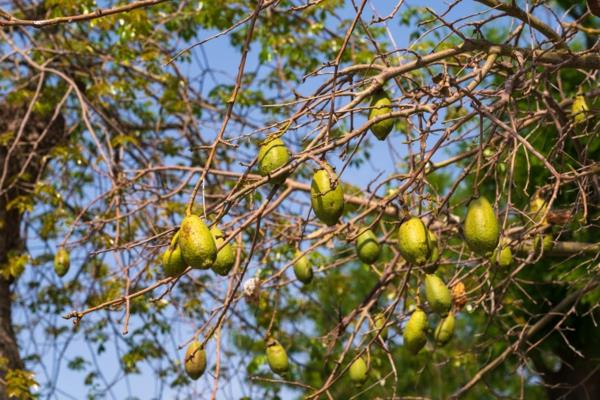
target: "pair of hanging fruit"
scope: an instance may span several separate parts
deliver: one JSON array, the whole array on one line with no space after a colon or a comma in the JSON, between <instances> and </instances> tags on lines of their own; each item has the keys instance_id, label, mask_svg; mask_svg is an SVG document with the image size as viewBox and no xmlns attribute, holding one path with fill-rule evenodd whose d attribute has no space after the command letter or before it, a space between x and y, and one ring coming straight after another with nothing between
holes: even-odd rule
<instances>
[{"instance_id":1,"label":"pair of hanging fruit","mask_svg":"<svg viewBox=\"0 0 600 400\"><path fill-rule=\"evenodd\" d=\"M343 189L341 183L335 174L330 175L325 169L320 169L314 173L311 186L311 204L317 217L323 222L330 226L337 224L343 212L344 206ZM290 158L290 153L285 144L280 138L275 137L267 140L260 148L258 156L258 170L261 176L269 176L277 170L287 164ZM284 182L286 176L281 176L270 181L279 184Z\"/></svg>"},{"instance_id":2,"label":"pair of hanging fruit","mask_svg":"<svg viewBox=\"0 0 600 400\"><path fill-rule=\"evenodd\" d=\"M425 345L427 341L427 316L425 312L418 307L411 316L404 329L403 338L404 336L404 343L408 350L413 354L417 354ZM453 337L455 326L455 316L453 312L449 312L446 316L441 319L434 332L434 339L437 345L442 346L448 343Z\"/></svg>"},{"instance_id":3,"label":"pair of hanging fruit","mask_svg":"<svg viewBox=\"0 0 600 400\"><path fill-rule=\"evenodd\" d=\"M193 268L200 269L206 269L211 268L215 272L221 275L227 275L235 263L235 253L233 247L228 243L224 245L224 236L220 229L214 226L209 230L202 218L195 215L188 215L183 220L179 231L174 236L169 247L163 255L163 265L166 276L176 276L182 273L188 265ZM218 251L217 247L221 247Z\"/></svg>"}]
</instances>

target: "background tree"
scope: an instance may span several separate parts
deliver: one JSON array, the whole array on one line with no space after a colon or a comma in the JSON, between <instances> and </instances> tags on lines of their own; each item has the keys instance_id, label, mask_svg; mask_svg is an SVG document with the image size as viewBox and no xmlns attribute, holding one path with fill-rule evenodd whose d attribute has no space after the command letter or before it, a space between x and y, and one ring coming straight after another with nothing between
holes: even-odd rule
<instances>
[{"instance_id":1,"label":"background tree","mask_svg":"<svg viewBox=\"0 0 600 400\"><path fill-rule=\"evenodd\" d=\"M516 2L483 0L417 7L404 1L165 1L6 1L1 10L0 226L0 398L102 398L147 397L210 398L497 398L599 398L600 366L597 345L600 182L598 119L598 20L583 1ZM191 213L220 228L235 252L234 268L225 276L191 268L168 278L161 260L183 218ZM475 254L464 242L463 222L469 201L482 195L491 201L501 227L501 246L512 249L512 265L501 268L491 256ZM420 266L404 260L397 247L398 226L412 216L418 216L437 238L440 256ZM456 323L454 338L446 346L435 345L435 326L441 321L422 290L426 274L437 267L436 273L451 290ZM323 223L311 207L311 178L322 168L340 177L323 184L344 189L344 212L338 223ZM401 332L418 306L428 314L427 346L417 354L408 351ZM183 371L185 347L195 339L206 346L207 370L195 385ZM260 175L259 147L277 137L291 154L273 174ZM356 255L357 236L369 227L382 247L377 261L367 265ZM269 371L265 346L273 336L288 354L290 370L280 376ZM366 382L360 388L350 382L348 369L361 356L368 369ZM293 268L304 255L315 274L309 284L298 281ZM71 261L52 264L65 248Z\"/></svg>"}]
</instances>

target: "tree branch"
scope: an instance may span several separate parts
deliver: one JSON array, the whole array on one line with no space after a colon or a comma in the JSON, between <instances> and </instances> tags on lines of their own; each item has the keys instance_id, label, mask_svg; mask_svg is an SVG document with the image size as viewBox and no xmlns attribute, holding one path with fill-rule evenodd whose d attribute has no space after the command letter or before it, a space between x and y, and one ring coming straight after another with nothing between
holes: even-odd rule
<instances>
[{"instance_id":1,"label":"tree branch","mask_svg":"<svg viewBox=\"0 0 600 400\"><path fill-rule=\"evenodd\" d=\"M4 15L1 17L9 19L7 20L0 20L0 26L32 26L38 28L66 23L78 22L91 20L106 16L128 12L140 8L151 6L169 1L170 0L140 0L127 5L119 6L106 9L97 9L93 12L77 15L60 17L42 20L25 20L16 18L10 15Z\"/></svg>"}]
</instances>

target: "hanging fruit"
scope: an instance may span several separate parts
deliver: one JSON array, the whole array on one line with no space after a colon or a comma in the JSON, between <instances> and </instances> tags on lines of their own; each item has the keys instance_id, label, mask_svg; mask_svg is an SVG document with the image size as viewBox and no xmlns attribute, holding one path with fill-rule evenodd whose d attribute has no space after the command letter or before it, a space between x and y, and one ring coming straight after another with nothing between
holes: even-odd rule
<instances>
[{"instance_id":1,"label":"hanging fruit","mask_svg":"<svg viewBox=\"0 0 600 400\"><path fill-rule=\"evenodd\" d=\"M313 176L311 187L311 205L317 217L328 226L332 226L338 223L339 219L343 212L344 206L344 196L342 186L338 178L335 174L331 177L325 169L320 169ZM335 188L332 188L332 180L336 183Z\"/></svg>"}]
</instances>

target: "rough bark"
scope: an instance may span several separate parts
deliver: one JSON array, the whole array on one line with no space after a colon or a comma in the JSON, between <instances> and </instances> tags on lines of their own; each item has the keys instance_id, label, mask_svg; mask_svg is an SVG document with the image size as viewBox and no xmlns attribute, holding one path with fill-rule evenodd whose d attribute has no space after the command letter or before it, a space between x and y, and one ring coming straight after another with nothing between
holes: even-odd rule
<instances>
[{"instance_id":1,"label":"rough bark","mask_svg":"<svg viewBox=\"0 0 600 400\"><path fill-rule=\"evenodd\" d=\"M18 345L12 323L12 317L11 280L0 278L0 358L4 358L7 363L6 367L9 369L23 369L23 363L20 357ZM3 223L3 228L0 229L0 265L6 263L8 251L20 247L19 232L19 216L17 212L6 212L6 197L0 200L0 219ZM0 382L0 399L8 399L5 384ZM0 379L4 378L6 371L0 369Z\"/></svg>"}]
</instances>

